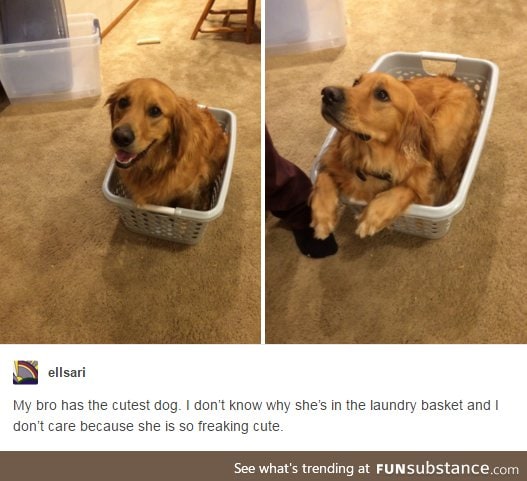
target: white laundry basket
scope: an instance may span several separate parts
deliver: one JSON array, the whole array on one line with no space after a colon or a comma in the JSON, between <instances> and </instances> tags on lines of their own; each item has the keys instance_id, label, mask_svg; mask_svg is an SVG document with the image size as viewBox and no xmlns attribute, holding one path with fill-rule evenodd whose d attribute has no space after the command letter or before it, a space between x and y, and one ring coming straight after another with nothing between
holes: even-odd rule
<instances>
[{"instance_id":1,"label":"white laundry basket","mask_svg":"<svg viewBox=\"0 0 527 481\"><path fill-rule=\"evenodd\" d=\"M209 222L218 218L223 212L232 173L236 144L236 114L224 109L214 108L207 108L229 136L229 145L227 158L221 174L215 181L210 209L206 211L200 211L175 207L151 205L146 205L140 208L130 199L121 181L113 160L110 165L105 177L102 188L103 193L107 200L119 208L121 220L129 230L142 234L184 244L195 244L199 242Z\"/></svg>"},{"instance_id":2,"label":"white laundry basket","mask_svg":"<svg viewBox=\"0 0 527 481\"><path fill-rule=\"evenodd\" d=\"M463 209L481 154L491 117L497 91L499 71L498 66L487 60L463 57L459 55L428 52L412 53L394 52L380 57L371 68L370 72L385 72L401 80L407 80L417 76L428 76L433 74L426 71L422 61L429 60L444 62L455 63L455 69L452 75L464 83L473 90L482 107L482 112L479 129L464 173L457 194L449 203L441 206L429 206L412 204L403 216L396 219L391 226L394 230L431 239L436 239L445 235L449 230L453 217ZM336 129L332 127L320 151L313 164L311 175L312 182L316 179L321 158L337 133ZM357 213L364 208L364 204L352 202L346 199L340 199Z\"/></svg>"}]
</instances>

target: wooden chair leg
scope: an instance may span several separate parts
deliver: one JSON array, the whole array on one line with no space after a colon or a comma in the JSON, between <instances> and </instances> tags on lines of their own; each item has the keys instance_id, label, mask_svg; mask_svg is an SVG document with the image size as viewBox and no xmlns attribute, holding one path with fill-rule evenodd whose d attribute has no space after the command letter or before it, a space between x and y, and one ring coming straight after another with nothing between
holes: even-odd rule
<instances>
[{"instance_id":1,"label":"wooden chair leg","mask_svg":"<svg viewBox=\"0 0 527 481\"><path fill-rule=\"evenodd\" d=\"M256 0L248 0L247 5L247 12L246 35L246 43L252 43L252 37L254 28L255 10Z\"/></svg>"},{"instance_id":2,"label":"wooden chair leg","mask_svg":"<svg viewBox=\"0 0 527 481\"><path fill-rule=\"evenodd\" d=\"M215 0L208 0L206 5L196 26L191 36L191 39L194 40L199 32L202 25L213 6L215 2Z\"/></svg>"}]
</instances>

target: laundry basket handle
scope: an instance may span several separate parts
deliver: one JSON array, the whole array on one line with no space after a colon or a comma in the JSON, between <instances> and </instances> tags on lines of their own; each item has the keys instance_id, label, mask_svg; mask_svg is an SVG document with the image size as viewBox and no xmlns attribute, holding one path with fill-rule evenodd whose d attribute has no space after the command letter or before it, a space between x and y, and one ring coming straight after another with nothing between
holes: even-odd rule
<instances>
[{"instance_id":1,"label":"laundry basket handle","mask_svg":"<svg viewBox=\"0 0 527 481\"><path fill-rule=\"evenodd\" d=\"M464 57L456 54L452 54L435 52L422 51L417 54L421 56L422 60L430 60L445 61L456 62Z\"/></svg>"}]
</instances>

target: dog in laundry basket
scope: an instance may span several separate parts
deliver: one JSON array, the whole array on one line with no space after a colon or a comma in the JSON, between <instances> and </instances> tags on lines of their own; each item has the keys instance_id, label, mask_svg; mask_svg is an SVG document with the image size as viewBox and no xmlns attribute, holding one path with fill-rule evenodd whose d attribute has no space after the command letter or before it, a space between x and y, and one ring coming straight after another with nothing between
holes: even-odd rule
<instances>
[{"instance_id":1,"label":"dog in laundry basket","mask_svg":"<svg viewBox=\"0 0 527 481\"><path fill-rule=\"evenodd\" d=\"M327 87L322 90L322 115L338 132L320 160L319 171L311 196L312 224L317 238L324 239L334 230L338 219L339 196L367 204L358 217L356 232L361 238L373 235L389 225L413 203L434 206L446 204L456 195L479 126L480 106L473 92L461 82L450 76L418 77L405 81L401 81L386 73L373 72L362 75L351 87Z\"/></svg>"},{"instance_id":2,"label":"dog in laundry basket","mask_svg":"<svg viewBox=\"0 0 527 481\"><path fill-rule=\"evenodd\" d=\"M226 160L228 148L228 138L218 123L207 109L198 107L195 102L176 95L167 85L156 79L138 78L119 85L107 100L112 123L111 143L115 151L115 162L122 182L134 202L139 206L150 204L179 207L197 210L206 210L210 208L212 187Z\"/></svg>"}]
</instances>

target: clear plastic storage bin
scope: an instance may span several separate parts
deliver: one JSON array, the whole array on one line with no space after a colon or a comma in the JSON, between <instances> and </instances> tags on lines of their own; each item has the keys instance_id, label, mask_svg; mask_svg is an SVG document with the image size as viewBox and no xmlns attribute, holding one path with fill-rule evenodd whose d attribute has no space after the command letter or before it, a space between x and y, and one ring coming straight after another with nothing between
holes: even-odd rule
<instances>
[{"instance_id":1,"label":"clear plastic storage bin","mask_svg":"<svg viewBox=\"0 0 527 481\"><path fill-rule=\"evenodd\" d=\"M328 48L343 47L346 43L346 20L343 0L266 0L266 16L265 20L266 38L266 52L270 54L280 54L299 53Z\"/></svg>"},{"instance_id":2,"label":"clear plastic storage bin","mask_svg":"<svg viewBox=\"0 0 527 481\"><path fill-rule=\"evenodd\" d=\"M452 75L464 83L473 90L482 107L482 112L479 129L464 173L457 194L449 203L441 206L428 206L416 204L412 204L403 216L396 219L391 226L394 230L427 238L436 239L445 235L449 230L453 217L463 209L481 154L491 117L497 91L499 72L497 65L487 60L463 57L459 55L429 52L411 53L394 52L383 56L378 59L369 71L376 72L386 72L401 80L407 80L417 76L433 75L424 68L423 61L428 60L451 63L455 63L455 69ZM320 151L313 164L311 175L312 182L316 180L320 161L325 151L338 132L332 127ZM342 198L341 201L358 213L365 205Z\"/></svg>"},{"instance_id":3,"label":"clear plastic storage bin","mask_svg":"<svg viewBox=\"0 0 527 481\"><path fill-rule=\"evenodd\" d=\"M100 95L101 88L99 58L100 38L100 24L93 14L75 14L67 16L69 37L49 40L4 44L0 44L0 80L11 102L38 100L67 100Z\"/></svg>"}]
</instances>

